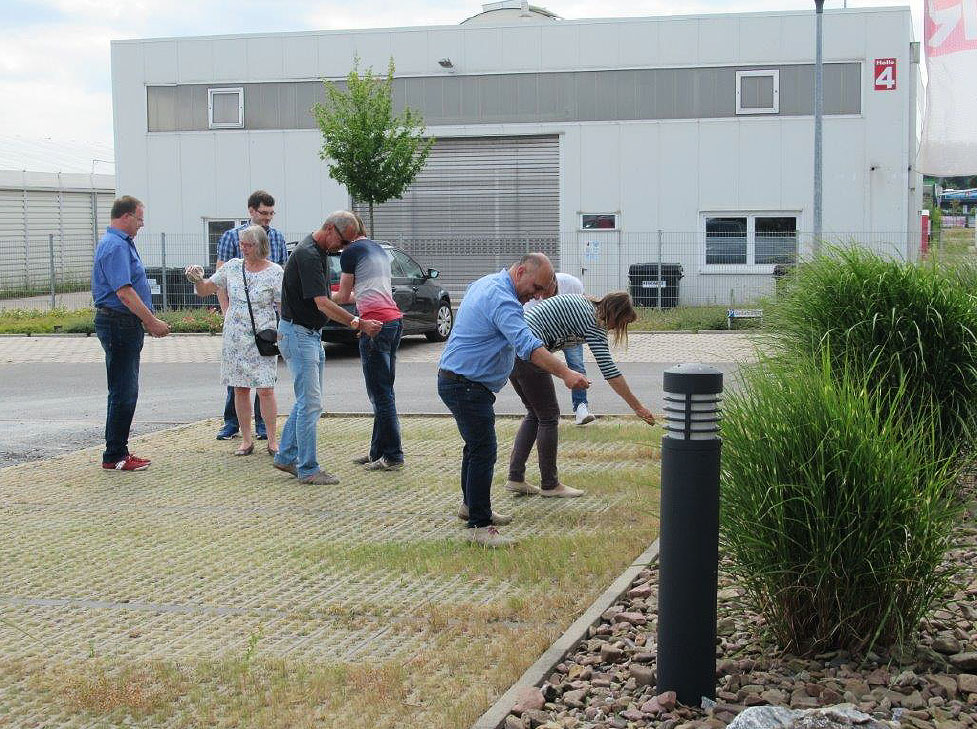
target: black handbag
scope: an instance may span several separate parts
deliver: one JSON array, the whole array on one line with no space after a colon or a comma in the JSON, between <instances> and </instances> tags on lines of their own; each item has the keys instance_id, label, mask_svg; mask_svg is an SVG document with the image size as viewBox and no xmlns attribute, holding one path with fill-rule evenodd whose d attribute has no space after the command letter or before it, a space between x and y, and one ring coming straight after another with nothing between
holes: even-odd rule
<instances>
[{"instance_id":1,"label":"black handbag","mask_svg":"<svg viewBox=\"0 0 977 729\"><path fill-rule=\"evenodd\" d=\"M278 339L278 331L274 328L268 328L257 331L248 289L245 271L245 263L242 258L242 276L255 342L260 355L265 356L278 356L280 353L277 343Z\"/></svg>"}]
</instances>

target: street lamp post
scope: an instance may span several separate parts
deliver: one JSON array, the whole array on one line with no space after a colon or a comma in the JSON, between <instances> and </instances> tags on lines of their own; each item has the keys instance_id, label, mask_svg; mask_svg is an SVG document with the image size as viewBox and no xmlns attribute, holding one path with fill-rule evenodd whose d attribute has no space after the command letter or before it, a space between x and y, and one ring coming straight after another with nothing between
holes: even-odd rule
<instances>
[{"instance_id":1,"label":"street lamp post","mask_svg":"<svg viewBox=\"0 0 977 729\"><path fill-rule=\"evenodd\" d=\"M823 161L822 157L823 115L823 61L822 52L823 22L823 12L824 0L815 0L816 14L816 46L814 100L814 181L813 200L814 210L812 250L816 255L820 250L822 231L822 181Z\"/></svg>"}]
</instances>

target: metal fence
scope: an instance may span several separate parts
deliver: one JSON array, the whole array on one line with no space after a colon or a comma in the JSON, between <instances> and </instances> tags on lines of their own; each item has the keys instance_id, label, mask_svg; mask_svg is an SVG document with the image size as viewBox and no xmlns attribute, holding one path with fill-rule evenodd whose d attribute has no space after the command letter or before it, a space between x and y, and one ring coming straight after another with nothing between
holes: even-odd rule
<instances>
[{"instance_id":1,"label":"metal fence","mask_svg":"<svg viewBox=\"0 0 977 729\"><path fill-rule=\"evenodd\" d=\"M550 237L512 236L434 239L392 235L385 238L410 253L422 267L439 269L439 280L458 304L468 284L480 276L503 269L528 251L544 251L558 269L579 276L590 294L599 295L615 290L628 290L639 306L661 307L713 305L746 307L773 293L777 274L830 245L861 245L889 258L915 261L919 251L919 234L847 232L823 234L819 247L809 233L776 234L772 236L663 231L637 233L599 230L566 232ZM94 252L91 241L49 236L0 242L0 308L80 308L91 305L90 278ZM135 240L146 268L157 309L217 306L216 298L199 299L183 275L184 266L193 263L203 265L208 275L214 271L215 242L200 234L143 234ZM304 235L286 235L287 241L300 241Z\"/></svg>"}]
</instances>

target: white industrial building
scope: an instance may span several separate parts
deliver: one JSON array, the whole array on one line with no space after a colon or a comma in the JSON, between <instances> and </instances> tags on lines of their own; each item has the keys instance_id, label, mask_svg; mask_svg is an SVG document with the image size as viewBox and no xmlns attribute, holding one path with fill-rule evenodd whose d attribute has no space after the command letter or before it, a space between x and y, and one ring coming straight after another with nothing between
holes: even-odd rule
<instances>
[{"instance_id":1,"label":"white industrial building","mask_svg":"<svg viewBox=\"0 0 977 729\"><path fill-rule=\"evenodd\" d=\"M111 145L64 140L0 137L0 250L3 254L0 266L0 299L45 294L53 289L59 293L87 287L96 243L108 224L114 193Z\"/></svg>"},{"instance_id":2,"label":"white industrial building","mask_svg":"<svg viewBox=\"0 0 977 729\"><path fill-rule=\"evenodd\" d=\"M379 206L374 236L401 242L429 265L443 269L455 289L527 248L542 248L595 292L628 286L632 265L657 261L682 265L681 303L739 303L770 288L774 266L810 252L813 196L815 15L813 11L581 20L564 20L515 0L503 0L456 26L284 33L117 41L111 45L118 190L147 201L147 235L166 233L168 263L207 262L215 235L242 217L249 192L264 188L278 199L276 224L293 240L316 228L330 211L353 204L319 158L321 138L309 108L323 97L321 79L342 81L355 61L383 73L391 56L396 63L395 102L421 111L429 133L438 140L427 167L404 199ZM914 169L921 90L909 7L831 9L824 12L824 229L829 239L855 240L909 260L917 255L922 183Z\"/></svg>"}]
</instances>

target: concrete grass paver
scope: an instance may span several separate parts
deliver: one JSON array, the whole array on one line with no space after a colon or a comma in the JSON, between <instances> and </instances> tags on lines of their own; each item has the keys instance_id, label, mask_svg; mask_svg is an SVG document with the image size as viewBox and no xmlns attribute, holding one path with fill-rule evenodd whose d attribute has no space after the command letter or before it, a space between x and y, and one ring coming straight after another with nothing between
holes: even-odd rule
<instances>
[{"instance_id":1,"label":"concrete grass paver","mask_svg":"<svg viewBox=\"0 0 977 729\"><path fill-rule=\"evenodd\" d=\"M582 499L516 499L502 491L502 463L496 472L495 507L517 516L509 532L523 543L500 554L464 543L464 524L457 519L460 440L451 418L404 418L408 468L398 473L368 473L349 462L368 442L372 418L324 418L318 426L322 466L341 475L340 486L312 487L271 468L269 456L233 457L231 445L213 440L214 420L183 426L138 438L132 449L154 461L143 474L101 471L98 448L0 470L0 564L0 726L196 726L203 710L218 725L236 726L231 707L261 701L233 684L205 697L198 692L147 706L122 691L92 702L79 698L128 671L175 671L184 683L197 667L215 661L266 661L286 671L313 672L328 666L399 666L418 701L393 700L397 715L379 715L385 702L367 702L355 717L328 710L323 726L405 726L438 715L432 694L469 668L471 688L460 689L445 726L464 726L484 710L657 534L658 432L632 419L606 419L591 429L562 428L561 477L588 490ZM289 702L289 711L311 724L323 698ZM499 419L500 462L509 451L517 420ZM516 651L511 665L474 665L499 651ZM463 664L450 669L442 651ZM59 691L67 676L74 690ZM574 571L590 575L573 584Z\"/></svg>"}]
</instances>

